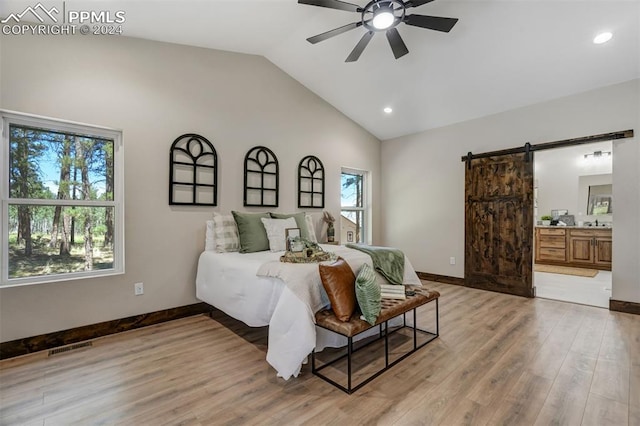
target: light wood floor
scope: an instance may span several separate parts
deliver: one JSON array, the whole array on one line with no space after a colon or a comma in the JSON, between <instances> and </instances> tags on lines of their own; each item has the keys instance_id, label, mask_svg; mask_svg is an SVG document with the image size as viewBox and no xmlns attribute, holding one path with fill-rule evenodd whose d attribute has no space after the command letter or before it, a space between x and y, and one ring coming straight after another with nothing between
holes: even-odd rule
<instances>
[{"instance_id":1,"label":"light wood floor","mask_svg":"<svg viewBox=\"0 0 640 426\"><path fill-rule=\"evenodd\" d=\"M603 309L541 299L527 299L449 285L427 283L441 292L441 336L350 397L311 374L309 366L304 366L300 377L283 382L265 362L267 329L251 329L223 315L193 317L95 340L93 346L47 357L46 352L0 362L0 423L33 425L102 424L152 425L167 424L201 425L218 424L352 424L411 425L415 424L606 425L640 425L640 316L610 312Z\"/></svg>"}]
</instances>

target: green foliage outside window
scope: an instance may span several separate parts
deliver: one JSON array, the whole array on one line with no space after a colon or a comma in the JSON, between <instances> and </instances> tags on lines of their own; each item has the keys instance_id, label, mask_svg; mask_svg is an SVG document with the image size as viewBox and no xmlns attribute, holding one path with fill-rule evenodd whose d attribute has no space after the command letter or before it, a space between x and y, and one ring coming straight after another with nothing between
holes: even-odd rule
<instances>
[{"instance_id":1,"label":"green foliage outside window","mask_svg":"<svg viewBox=\"0 0 640 426\"><path fill-rule=\"evenodd\" d=\"M114 200L114 141L85 135L80 135L11 124L9 128L9 170L8 237L9 279L112 268L114 263L114 228L115 208L109 202Z\"/></svg>"}]
</instances>

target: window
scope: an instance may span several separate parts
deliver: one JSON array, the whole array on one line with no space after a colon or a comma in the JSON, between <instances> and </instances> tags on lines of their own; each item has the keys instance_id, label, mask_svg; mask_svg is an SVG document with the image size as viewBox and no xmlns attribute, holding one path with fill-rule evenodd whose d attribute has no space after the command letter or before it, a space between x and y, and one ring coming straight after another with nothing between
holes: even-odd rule
<instances>
[{"instance_id":1,"label":"window","mask_svg":"<svg viewBox=\"0 0 640 426\"><path fill-rule=\"evenodd\" d=\"M1 248L2 268L1 285L6 286L30 284L124 273L124 225L121 133L113 130L12 113L2 112L2 150L0 154L2 244Z\"/></svg>"},{"instance_id":2,"label":"window","mask_svg":"<svg viewBox=\"0 0 640 426\"><path fill-rule=\"evenodd\" d=\"M341 176L341 225L340 243L363 243L367 242L367 225L368 215L366 199L366 178L367 172L353 170L343 169Z\"/></svg>"}]
</instances>

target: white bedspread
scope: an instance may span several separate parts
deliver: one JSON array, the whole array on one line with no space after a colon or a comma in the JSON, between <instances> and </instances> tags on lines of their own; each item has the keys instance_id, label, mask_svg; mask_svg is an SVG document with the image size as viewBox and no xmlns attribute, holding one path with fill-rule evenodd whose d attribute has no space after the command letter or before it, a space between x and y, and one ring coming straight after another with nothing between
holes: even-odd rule
<instances>
[{"instance_id":1,"label":"white bedspread","mask_svg":"<svg viewBox=\"0 0 640 426\"><path fill-rule=\"evenodd\" d=\"M231 253L222 254L205 251L200 257L196 282L196 293L197 297L250 326L260 326L269 325L269 338L267 356L268 362L284 380L299 374L302 364L314 348L319 351L327 347L340 347L346 345L346 338L315 327L315 312L326 304L326 299L319 275L317 265L284 264L278 261L283 252L263 252L247 254ZM323 249L331 251L344 258L356 274L363 263L372 263L368 254L342 246L322 245ZM405 257L405 284L422 285L408 259ZM266 276L256 276L257 272Z\"/></svg>"}]
</instances>

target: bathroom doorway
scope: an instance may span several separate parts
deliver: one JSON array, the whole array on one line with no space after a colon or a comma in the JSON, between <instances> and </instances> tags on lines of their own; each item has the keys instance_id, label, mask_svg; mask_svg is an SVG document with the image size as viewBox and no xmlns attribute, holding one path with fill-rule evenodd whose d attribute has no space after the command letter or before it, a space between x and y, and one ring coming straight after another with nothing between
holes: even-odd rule
<instances>
[{"instance_id":1,"label":"bathroom doorway","mask_svg":"<svg viewBox=\"0 0 640 426\"><path fill-rule=\"evenodd\" d=\"M534 168L534 264L533 281L537 297L608 308L612 284L611 264L612 231L615 206L612 198L613 146L612 141L606 141L558 148L536 152Z\"/></svg>"}]
</instances>

